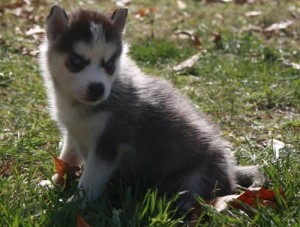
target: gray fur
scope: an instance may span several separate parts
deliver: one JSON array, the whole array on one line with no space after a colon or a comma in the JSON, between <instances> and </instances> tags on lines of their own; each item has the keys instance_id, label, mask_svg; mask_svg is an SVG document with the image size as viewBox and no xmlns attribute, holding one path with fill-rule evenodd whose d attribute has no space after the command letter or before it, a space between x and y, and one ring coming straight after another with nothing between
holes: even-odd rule
<instances>
[{"instance_id":1,"label":"gray fur","mask_svg":"<svg viewBox=\"0 0 300 227\"><path fill-rule=\"evenodd\" d=\"M252 180L259 180L260 173L257 167L237 167L235 159L232 155L230 144L222 138L218 129L205 115L198 111L192 103L175 88L171 84L160 78L145 75L126 54L120 52L120 67L111 88L109 98L96 105L87 105L78 101L67 98L62 98L64 94L59 86L55 86L54 75L51 74L51 61L44 66L45 76L45 82L54 111L53 115L65 133L66 143L62 156L74 163L79 163L83 161L84 165L94 165L90 168L84 168L84 176L80 183L88 185L98 185L102 187L113 174L120 176L129 184L134 184L142 179L146 179L149 187L158 187L162 192L171 193L183 191L188 191L182 198L181 205L183 209L189 209L194 202L193 195L200 195L203 199L207 199L232 193L240 182L246 186L252 184ZM128 10L116 11L118 17L112 16L113 20L124 20ZM107 33L114 24L102 15L97 23L105 21ZM52 51L65 51L61 48L53 50L48 46L44 58L40 57L43 65L44 59L50 58ZM125 25L121 24L118 33L111 33L117 41ZM102 188L93 190L90 199L96 199ZM84 19L88 20L90 12L83 12ZM91 42L90 34L86 34L86 42ZM97 181L97 177L104 177L103 182ZM99 18L94 12L92 18ZM101 175L100 170L108 173ZM63 32L61 37L67 37ZM66 113L74 117L67 117ZM96 166L99 159L99 168ZM75 21L73 26L77 29ZM121 45L118 40L116 45ZM101 125L100 130L97 124ZM93 177L88 175L93 173ZM59 41L56 45L60 45Z\"/></svg>"}]
</instances>

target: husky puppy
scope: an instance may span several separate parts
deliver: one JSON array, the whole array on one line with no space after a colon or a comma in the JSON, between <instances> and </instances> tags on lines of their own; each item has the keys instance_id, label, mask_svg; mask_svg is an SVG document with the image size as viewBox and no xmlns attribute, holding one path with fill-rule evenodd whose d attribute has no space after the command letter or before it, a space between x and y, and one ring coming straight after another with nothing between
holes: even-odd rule
<instances>
[{"instance_id":1,"label":"husky puppy","mask_svg":"<svg viewBox=\"0 0 300 227\"><path fill-rule=\"evenodd\" d=\"M46 39L41 46L40 63L45 84L50 104L50 112L60 128L63 135L63 146L59 158L73 166L84 165L78 187L83 190L79 197L84 203L95 200L99 197L107 182L115 175L121 176L125 182L133 184L140 179L147 179L148 184L159 188L162 192L171 193L182 191L188 191L183 197L180 205L185 209L190 208L194 202L193 195L198 195L205 199L232 193L238 184L251 184L253 180L258 179L260 175L257 167L237 167L228 142L222 138L216 126L194 107L188 99L182 95L166 81L159 78L145 75L125 53L122 36L124 31L128 11L124 8L117 9L112 15L108 16L95 11L78 10L67 15L63 9L58 6L53 6L47 19L46 30ZM57 174L52 179L55 184L57 180Z\"/></svg>"}]
</instances>

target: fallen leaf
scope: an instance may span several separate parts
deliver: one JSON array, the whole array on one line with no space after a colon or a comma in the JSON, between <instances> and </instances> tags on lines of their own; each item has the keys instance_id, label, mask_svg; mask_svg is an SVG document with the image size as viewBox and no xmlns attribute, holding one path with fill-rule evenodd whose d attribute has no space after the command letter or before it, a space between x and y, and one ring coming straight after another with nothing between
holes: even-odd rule
<instances>
[{"instance_id":1,"label":"fallen leaf","mask_svg":"<svg viewBox=\"0 0 300 227\"><path fill-rule=\"evenodd\" d=\"M69 166L69 164L58 158L53 156L54 160L54 164L55 170L58 175L58 181L57 183L61 185L63 185L65 180L64 179L65 173L66 175L67 169L71 168Z\"/></svg>"},{"instance_id":2,"label":"fallen leaf","mask_svg":"<svg viewBox=\"0 0 300 227\"><path fill-rule=\"evenodd\" d=\"M140 8L139 11L139 16L141 17L145 17L147 14L147 12L145 8Z\"/></svg>"},{"instance_id":3,"label":"fallen leaf","mask_svg":"<svg viewBox=\"0 0 300 227\"><path fill-rule=\"evenodd\" d=\"M75 226L80 227L90 227L90 226L80 214L77 214L77 218L76 216L77 221L77 225Z\"/></svg>"},{"instance_id":4,"label":"fallen leaf","mask_svg":"<svg viewBox=\"0 0 300 227\"><path fill-rule=\"evenodd\" d=\"M298 63L291 62L287 60L283 60L283 64L287 66L291 66L293 69L300 70L300 64Z\"/></svg>"},{"instance_id":5,"label":"fallen leaf","mask_svg":"<svg viewBox=\"0 0 300 227\"><path fill-rule=\"evenodd\" d=\"M12 3L1 3L1 8L10 9L14 9L24 6L26 3L26 1L21 1L23 0Z\"/></svg>"},{"instance_id":6,"label":"fallen leaf","mask_svg":"<svg viewBox=\"0 0 300 227\"><path fill-rule=\"evenodd\" d=\"M40 53L39 49L35 50L29 51L29 55L32 56L38 56L39 52Z\"/></svg>"},{"instance_id":7,"label":"fallen leaf","mask_svg":"<svg viewBox=\"0 0 300 227\"><path fill-rule=\"evenodd\" d=\"M189 38L193 35L193 31L191 30L177 30L175 31L174 32L174 33L178 38L183 39Z\"/></svg>"},{"instance_id":8,"label":"fallen leaf","mask_svg":"<svg viewBox=\"0 0 300 227\"><path fill-rule=\"evenodd\" d=\"M209 204L211 204L216 211L221 212L227 209L228 209L228 203L238 198L240 196L238 195L227 195L229 196L217 197L214 199L210 201L209 200Z\"/></svg>"},{"instance_id":9,"label":"fallen leaf","mask_svg":"<svg viewBox=\"0 0 300 227\"><path fill-rule=\"evenodd\" d=\"M153 6L149 8L149 12L153 14L155 14L157 10L156 7Z\"/></svg>"},{"instance_id":10,"label":"fallen leaf","mask_svg":"<svg viewBox=\"0 0 300 227\"><path fill-rule=\"evenodd\" d=\"M190 68L199 60L200 56L200 52L198 52L198 53L194 55L186 60L177 65L172 68L175 71L180 71L187 68Z\"/></svg>"},{"instance_id":11,"label":"fallen leaf","mask_svg":"<svg viewBox=\"0 0 300 227\"><path fill-rule=\"evenodd\" d=\"M207 204L212 206L217 212L225 212L229 210L236 209L246 213L250 215L254 213L255 209L250 209L250 206L254 208L258 205L265 207L270 206L274 208L278 208L279 206L277 200L275 191L272 189L268 189L264 187L257 188L250 188L245 191L239 195L234 194L221 197L218 197L207 202ZM202 214L204 206L200 203L197 203L192 210L188 213L189 226L195 226L195 221L199 219L200 215L204 220L209 219L208 215ZM283 190L279 189L279 192L283 199L285 199L285 196Z\"/></svg>"},{"instance_id":12,"label":"fallen leaf","mask_svg":"<svg viewBox=\"0 0 300 227\"><path fill-rule=\"evenodd\" d=\"M213 40L212 40L215 44L217 48L221 48L222 46L222 37L220 33L211 33L212 37L213 35Z\"/></svg>"},{"instance_id":13,"label":"fallen leaf","mask_svg":"<svg viewBox=\"0 0 300 227\"><path fill-rule=\"evenodd\" d=\"M262 27L250 24L249 25L243 28L242 31L247 32L261 32L261 34L264 30Z\"/></svg>"},{"instance_id":14,"label":"fallen leaf","mask_svg":"<svg viewBox=\"0 0 300 227\"><path fill-rule=\"evenodd\" d=\"M43 35L45 32L44 28L42 28L42 27L38 25L35 25L27 31L25 33L26 36L31 36L35 34L38 34Z\"/></svg>"},{"instance_id":15,"label":"fallen leaf","mask_svg":"<svg viewBox=\"0 0 300 227\"><path fill-rule=\"evenodd\" d=\"M269 141L268 139L267 145L268 143L268 147L270 147L274 150L279 153L279 150L283 149L286 145L285 144L285 143L275 139L270 139Z\"/></svg>"},{"instance_id":16,"label":"fallen leaf","mask_svg":"<svg viewBox=\"0 0 300 227\"><path fill-rule=\"evenodd\" d=\"M202 44L200 40L200 37L198 35L194 35L192 31L184 31L178 30L173 33L179 37L185 36L189 38L190 38L190 39L193 43L196 48L199 49L201 48Z\"/></svg>"},{"instance_id":17,"label":"fallen leaf","mask_svg":"<svg viewBox=\"0 0 300 227\"><path fill-rule=\"evenodd\" d=\"M125 7L130 5L131 4L131 0L117 0L115 1L117 6L120 7Z\"/></svg>"},{"instance_id":18,"label":"fallen leaf","mask_svg":"<svg viewBox=\"0 0 300 227\"><path fill-rule=\"evenodd\" d=\"M292 24L293 24L293 21L291 20L283 22L275 23L269 26L264 29L264 32L271 32L279 30L285 29Z\"/></svg>"},{"instance_id":19,"label":"fallen leaf","mask_svg":"<svg viewBox=\"0 0 300 227\"><path fill-rule=\"evenodd\" d=\"M263 14L261 11L248 11L250 12L246 12L245 15L247 17L254 17L259 16Z\"/></svg>"},{"instance_id":20,"label":"fallen leaf","mask_svg":"<svg viewBox=\"0 0 300 227\"><path fill-rule=\"evenodd\" d=\"M289 144L286 144L283 142L279 140L275 139L270 139L265 142L264 143L265 146L272 149L274 154L275 158L276 159L280 158L280 154L284 152L283 148L291 148L293 147Z\"/></svg>"},{"instance_id":21,"label":"fallen leaf","mask_svg":"<svg viewBox=\"0 0 300 227\"><path fill-rule=\"evenodd\" d=\"M54 156L53 157L54 161L54 165L56 172L58 175L58 179L57 184L62 185L66 185L64 186L69 187L72 181L73 180L79 177L81 173L81 168L77 166L70 166L69 163L65 162L62 160Z\"/></svg>"},{"instance_id":22,"label":"fallen leaf","mask_svg":"<svg viewBox=\"0 0 300 227\"><path fill-rule=\"evenodd\" d=\"M254 188L248 189L237 198L233 201L230 202L230 205L238 209L242 209L243 208L243 204L245 204L252 207L258 204L259 204L264 206L269 204L276 205L277 207L277 202L275 192L273 189L268 189L264 187L259 187L261 188ZM284 197L284 194L282 190L280 190L280 194Z\"/></svg>"},{"instance_id":23,"label":"fallen leaf","mask_svg":"<svg viewBox=\"0 0 300 227\"><path fill-rule=\"evenodd\" d=\"M178 0L177 0L177 4L178 8L182 10L186 9L186 3L182 2L184 1Z\"/></svg>"},{"instance_id":24,"label":"fallen leaf","mask_svg":"<svg viewBox=\"0 0 300 227\"><path fill-rule=\"evenodd\" d=\"M14 165L13 161L9 160L2 160L4 161L0 161L1 165L0 166L0 177L2 178L6 178L10 176L12 174Z\"/></svg>"}]
</instances>

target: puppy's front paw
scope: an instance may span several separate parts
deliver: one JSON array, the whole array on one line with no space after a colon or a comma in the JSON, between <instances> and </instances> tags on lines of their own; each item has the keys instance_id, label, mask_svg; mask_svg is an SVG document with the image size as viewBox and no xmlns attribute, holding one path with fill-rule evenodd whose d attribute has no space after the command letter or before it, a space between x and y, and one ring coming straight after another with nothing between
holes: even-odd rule
<instances>
[{"instance_id":1,"label":"puppy's front paw","mask_svg":"<svg viewBox=\"0 0 300 227\"><path fill-rule=\"evenodd\" d=\"M55 185L59 185L59 176L60 175L57 174L53 175L51 181L49 180L42 180L38 185L39 187L43 187L51 189L54 188Z\"/></svg>"},{"instance_id":2,"label":"puppy's front paw","mask_svg":"<svg viewBox=\"0 0 300 227\"><path fill-rule=\"evenodd\" d=\"M54 187L53 183L49 180L43 180L37 185L40 187L49 188L47 189L52 189Z\"/></svg>"}]
</instances>

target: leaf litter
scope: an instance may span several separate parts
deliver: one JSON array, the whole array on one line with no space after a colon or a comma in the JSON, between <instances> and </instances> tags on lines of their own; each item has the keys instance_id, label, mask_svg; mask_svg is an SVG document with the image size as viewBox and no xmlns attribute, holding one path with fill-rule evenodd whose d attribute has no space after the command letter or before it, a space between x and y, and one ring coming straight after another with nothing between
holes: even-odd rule
<instances>
[{"instance_id":1,"label":"leaf litter","mask_svg":"<svg viewBox=\"0 0 300 227\"><path fill-rule=\"evenodd\" d=\"M218 197L206 202L212 208L219 213L226 213L226 211L229 216L231 214L227 212L234 209L251 216L255 213L255 210L259 207L271 207L275 209L279 209L282 205L281 201L286 200L285 195L282 189L271 189L264 187L258 187L256 188L249 188L240 194L235 194ZM203 212L203 206L199 202L195 207L189 214L189 218L190 226L194 226L196 219L197 221ZM205 219L210 217L204 217Z\"/></svg>"}]
</instances>

